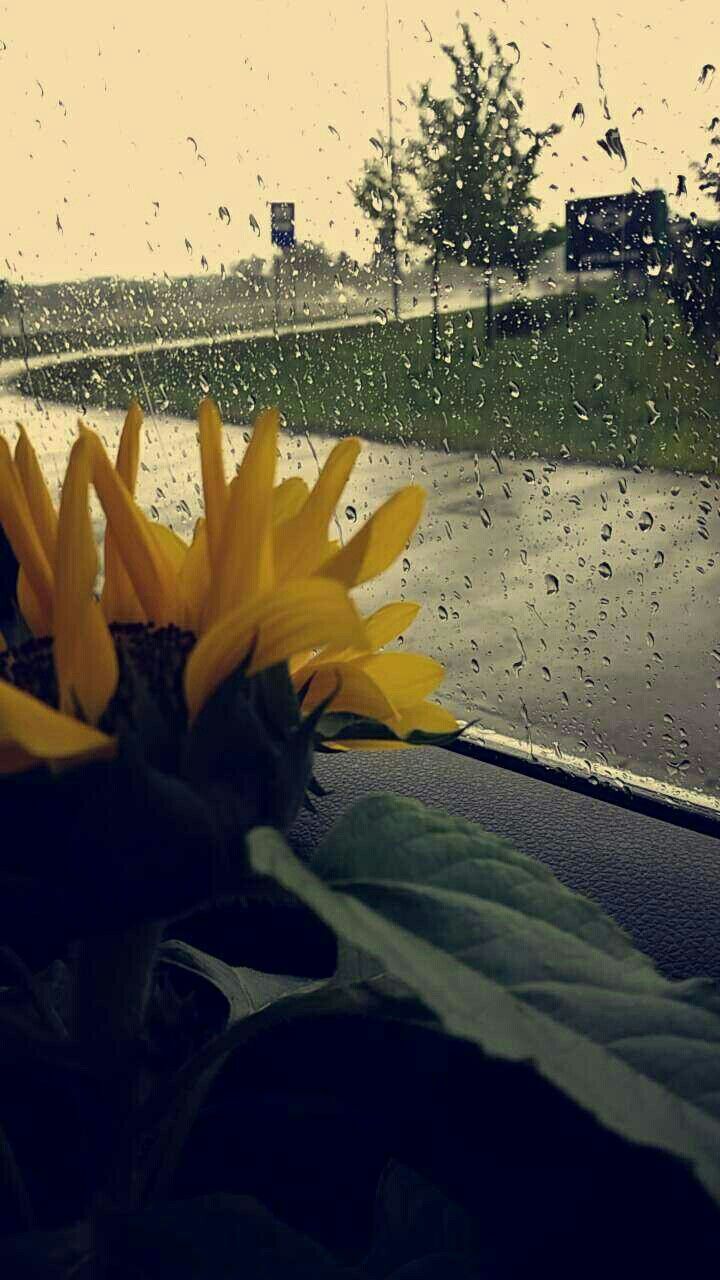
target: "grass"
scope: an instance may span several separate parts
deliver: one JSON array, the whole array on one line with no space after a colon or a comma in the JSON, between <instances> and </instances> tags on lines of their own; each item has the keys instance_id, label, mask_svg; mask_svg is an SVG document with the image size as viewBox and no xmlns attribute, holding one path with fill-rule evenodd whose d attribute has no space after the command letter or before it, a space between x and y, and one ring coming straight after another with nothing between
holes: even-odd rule
<instances>
[{"instance_id":1,"label":"grass","mask_svg":"<svg viewBox=\"0 0 720 1280\"><path fill-rule=\"evenodd\" d=\"M648 299L629 297L609 285L497 309L498 324L508 335L486 348L483 309L444 317L440 358L432 359L430 318L337 330L142 354L142 375L157 409L192 417L203 394L214 394L227 422L248 423L257 407L274 402L281 407L290 430L359 435L384 442L413 442L432 448L558 458L718 472L718 425L720 421L720 374L706 352L689 335L675 304L658 290ZM132 394L145 402L145 393L134 356L79 361L32 374L34 395L81 406L125 407Z\"/></svg>"}]
</instances>

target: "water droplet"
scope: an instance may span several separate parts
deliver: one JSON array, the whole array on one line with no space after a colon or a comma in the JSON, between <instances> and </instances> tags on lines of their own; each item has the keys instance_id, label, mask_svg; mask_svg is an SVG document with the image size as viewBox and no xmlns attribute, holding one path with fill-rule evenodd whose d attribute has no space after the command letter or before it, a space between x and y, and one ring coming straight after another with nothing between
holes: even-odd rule
<instances>
[{"instance_id":1,"label":"water droplet","mask_svg":"<svg viewBox=\"0 0 720 1280\"><path fill-rule=\"evenodd\" d=\"M559 582L557 577L553 574L547 573L544 578L545 585L547 594L550 595L558 593L559 589Z\"/></svg>"},{"instance_id":2,"label":"water droplet","mask_svg":"<svg viewBox=\"0 0 720 1280\"><path fill-rule=\"evenodd\" d=\"M654 521L652 514L647 511L643 511L640 515L638 522L639 529L644 532L649 530L653 527Z\"/></svg>"},{"instance_id":3,"label":"water droplet","mask_svg":"<svg viewBox=\"0 0 720 1280\"><path fill-rule=\"evenodd\" d=\"M598 566L598 571L601 577L608 579L612 577L612 569L608 562L601 562Z\"/></svg>"},{"instance_id":4,"label":"water droplet","mask_svg":"<svg viewBox=\"0 0 720 1280\"><path fill-rule=\"evenodd\" d=\"M655 554L653 562L653 567L657 569L661 567L664 563L664 555L662 551L658 550Z\"/></svg>"},{"instance_id":5,"label":"water droplet","mask_svg":"<svg viewBox=\"0 0 720 1280\"><path fill-rule=\"evenodd\" d=\"M381 307L377 307L373 313L376 318L383 327L388 324L388 314L387 310Z\"/></svg>"},{"instance_id":6,"label":"water droplet","mask_svg":"<svg viewBox=\"0 0 720 1280\"><path fill-rule=\"evenodd\" d=\"M601 532L601 537L604 541L608 541L612 535L612 525L606 523L602 525Z\"/></svg>"},{"instance_id":7,"label":"water droplet","mask_svg":"<svg viewBox=\"0 0 720 1280\"><path fill-rule=\"evenodd\" d=\"M480 665L478 659L473 657L471 660L471 666L474 672L479 673L480 669ZM720 680L720 677L717 678Z\"/></svg>"},{"instance_id":8,"label":"water droplet","mask_svg":"<svg viewBox=\"0 0 720 1280\"><path fill-rule=\"evenodd\" d=\"M438 606L438 616L442 621L446 621L448 618L448 609L443 605Z\"/></svg>"},{"instance_id":9,"label":"water droplet","mask_svg":"<svg viewBox=\"0 0 720 1280\"><path fill-rule=\"evenodd\" d=\"M355 522L357 518L357 514L356 509L351 505L347 505L345 511L345 515L347 519L351 522Z\"/></svg>"},{"instance_id":10,"label":"water droplet","mask_svg":"<svg viewBox=\"0 0 720 1280\"><path fill-rule=\"evenodd\" d=\"M465 575L464 580L464 584L467 589L471 589L473 584L471 579L469 575Z\"/></svg>"},{"instance_id":11,"label":"water droplet","mask_svg":"<svg viewBox=\"0 0 720 1280\"><path fill-rule=\"evenodd\" d=\"M410 569L411 565L410 561L406 556L402 562L403 571L407 573Z\"/></svg>"},{"instance_id":12,"label":"water droplet","mask_svg":"<svg viewBox=\"0 0 720 1280\"><path fill-rule=\"evenodd\" d=\"M512 398L519 398L520 394L520 389L517 383L511 380L509 383L509 388L510 394Z\"/></svg>"},{"instance_id":13,"label":"water droplet","mask_svg":"<svg viewBox=\"0 0 720 1280\"><path fill-rule=\"evenodd\" d=\"M587 410L578 400L574 400L573 405L578 417L582 421L589 421L589 416Z\"/></svg>"},{"instance_id":14,"label":"water droplet","mask_svg":"<svg viewBox=\"0 0 720 1280\"><path fill-rule=\"evenodd\" d=\"M547 667L543 666L541 670L543 677L547 682L551 679L551 675L550 671Z\"/></svg>"},{"instance_id":15,"label":"water droplet","mask_svg":"<svg viewBox=\"0 0 720 1280\"><path fill-rule=\"evenodd\" d=\"M486 528L490 528L492 523L490 515L486 508L482 508L480 512L480 518L484 527Z\"/></svg>"}]
</instances>

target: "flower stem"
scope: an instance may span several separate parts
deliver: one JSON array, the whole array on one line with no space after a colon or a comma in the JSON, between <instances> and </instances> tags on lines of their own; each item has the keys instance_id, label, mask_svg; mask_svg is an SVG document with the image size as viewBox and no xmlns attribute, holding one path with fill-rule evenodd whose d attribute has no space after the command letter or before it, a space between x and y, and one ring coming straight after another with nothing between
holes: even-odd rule
<instances>
[{"instance_id":1,"label":"flower stem","mask_svg":"<svg viewBox=\"0 0 720 1280\"><path fill-rule=\"evenodd\" d=\"M138 1208L141 1183L138 1143L137 1113L148 1091L149 1073L143 1061L143 1033L151 994L155 957L164 926L153 921L116 934L89 938L78 944L75 960L74 1036L107 1058L111 1067L108 1083L104 1161L89 1208L94 1255L101 1269L111 1266L110 1251L106 1246L104 1224L107 1213L130 1212Z\"/></svg>"}]
</instances>

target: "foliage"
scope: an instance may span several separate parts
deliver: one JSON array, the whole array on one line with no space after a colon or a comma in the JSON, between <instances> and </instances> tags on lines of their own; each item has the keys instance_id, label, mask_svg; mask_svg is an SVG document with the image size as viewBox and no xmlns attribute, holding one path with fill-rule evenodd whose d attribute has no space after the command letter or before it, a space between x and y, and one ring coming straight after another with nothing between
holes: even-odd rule
<instances>
[{"instance_id":1,"label":"foliage","mask_svg":"<svg viewBox=\"0 0 720 1280\"><path fill-rule=\"evenodd\" d=\"M479 50L467 24L462 24L461 48L442 46L453 67L454 76L450 98L437 97L426 82L415 97L420 119L420 137L411 150L425 203L415 223L415 237L420 240L438 239L442 254L491 273L499 267L508 267L525 279L535 239L534 213L540 202L531 192L541 151L561 129L554 123L539 133L522 124L524 98L514 82L515 60L507 58L494 31L488 34L489 56Z\"/></svg>"},{"instance_id":2,"label":"foliage","mask_svg":"<svg viewBox=\"0 0 720 1280\"><path fill-rule=\"evenodd\" d=\"M337 956L325 976L307 979L301 949L288 976L229 965L175 938L155 942L147 963L154 986L139 1035L77 1034L76 988L83 970L69 957L34 971L4 949L1 996L0 1263L12 1277L230 1277L244 1272L269 1280L509 1277L538 1271L552 1255L554 1277L576 1277L579 1252L593 1239L582 1273L599 1280L622 1252L626 1273L700 1274L720 1233L720 991L708 980L669 982L595 904L563 887L545 867L471 823L407 799L377 793L358 801L301 862L275 827L256 827L247 838L250 893L235 904L238 934L250 927L259 902L298 901L337 938ZM132 952L137 966L141 934L115 934L115 964ZM104 990L110 1005L119 991L107 974ZM104 954L98 939L87 953L97 964Z\"/></svg>"},{"instance_id":3,"label":"foliage","mask_svg":"<svg viewBox=\"0 0 720 1280\"><path fill-rule=\"evenodd\" d=\"M426 251L491 273L499 267L511 268L522 280L543 249L557 242L557 231L538 234L533 216L540 203L531 192L541 151L561 129L556 123L537 133L523 123L524 99L514 82L516 60L507 56L494 32L488 33L489 54L480 51L467 23L463 23L461 47L441 46L454 69L451 97L437 97L427 81L420 86L413 99L418 112L418 135L392 147L382 134L372 140L380 154L365 162L363 173L354 190L357 203L377 227L377 252L389 254L396 226L404 240L422 246Z\"/></svg>"},{"instance_id":4,"label":"foliage","mask_svg":"<svg viewBox=\"0 0 720 1280\"><path fill-rule=\"evenodd\" d=\"M289 430L334 433L350 429L367 438L399 443L417 442L429 448L517 454L521 458L570 456L578 461L616 462L718 472L717 445L711 422L720 410L717 370L685 330L682 314L665 293L653 292L648 299L624 297L608 285L586 286L581 292L509 303L496 308L496 330L515 337L487 350L482 337L483 309L445 316L440 361L431 360L429 318L296 335L159 352L143 359L144 378L154 397L162 387L169 411L189 416L203 382L213 388L227 421L247 422L258 394L282 401ZM43 397L82 405L123 406L130 394L143 394L133 357L83 360L33 374L33 390ZM661 412L658 419L649 411L649 398ZM588 417L579 416L575 399Z\"/></svg>"},{"instance_id":5,"label":"foliage","mask_svg":"<svg viewBox=\"0 0 720 1280\"><path fill-rule=\"evenodd\" d=\"M412 228L415 216L415 174L405 138L399 148L393 143L393 147L383 133L373 139L377 154L364 162L362 176L352 188L356 202L366 218L372 221L376 229L375 252L381 262L390 258L395 244L400 249L412 239Z\"/></svg>"},{"instance_id":6,"label":"foliage","mask_svg":"<svg viewBox=\"0 0 720 1280\"><path fill-rule=\"evenodd\" d=\"M716 203L720 204L720 159L717 154L713 154L713 149L720 147L720 135L716 131L710 139L710 149L706 154L702 163L694 163L692 167L697 175L699 182L700 189L708 194ZM711 123L711 131L718 122L716 116Z\"/></svg>"}]
</instances>

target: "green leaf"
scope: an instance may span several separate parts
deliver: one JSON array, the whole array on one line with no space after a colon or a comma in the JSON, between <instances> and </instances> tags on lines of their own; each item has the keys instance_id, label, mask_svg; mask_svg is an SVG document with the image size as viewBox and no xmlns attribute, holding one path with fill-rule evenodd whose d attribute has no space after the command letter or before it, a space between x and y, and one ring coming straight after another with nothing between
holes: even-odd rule
<instances>
[{"instance_id":1,"label":"green leaf","mask_svg":"<svg viewBox=\"0 0 720 1280\"><path fill-rule=\"evenodd\" d=\"M70 1228L48 1232L25 1232L0 1240L0 1274L13 1280L68 1280L72 1276L89 1273L80 1270L83 1262L90 1259L90 1231L88 1223L80 1223Z\"/></svg>"},{"instance_id":2,"label":"green leaf","mask_svg":"<svg viewBox=\"0 0 720 1280\"><path fill-rule=\"evenodd\" d=\"M452 1254L457 1258L472 1257L481 1245L482 1229L478 1222L449 1198L445 1193L411 1168L392 1158L382 1173L376 1196L371 1253L363 1260L363 1268L374 1276L388 1276L404 1265L431 1255L435 1259L442 1254ZM427 1276L448 1274L436 1267L435 1272L428 1268ZM476 1271L468 1271L467 1275L476 1275Z\"/></svg>"},{"instance_id":3,"label":"green leaf","mask_svg":"<svg viewBox=\"0 0 720 1280\"><path fill-rule=\"evenodd\" d=\"M249 1196L216 1194L192 1200L167 1203L138 1214L114 1216L105 1220L103 1226L104 1243L111 1262L110 1276L170 1277L174 1280L273 1280L321 1280L326 1277L360 1280L360 1271L338 1265L325 1249L277 1219L263 1206Z\"/></svg>"},{"instance_id":4,"label":"green leaf","mask_svg":"<svg viewBox=\"0 0 720 1280\"><path fill-rule=\"evenodd\" d=\"M245 675L248 658L219 687L202 707L187 738L181 773L209 797L230 839L259 823L270 822L286 831L297 816L312 769L312 736L300 722L297 700L285 663L251 678Z\"/></svg>"},{"instance_id":5,"label":"green leaf","mask_svg":"<svg viewBox=\"0 0 720 1280\"><path fill-rule=\"evenodd\" d=\"M285 661L254 675L248 682L251 700L263 720L279 738L283 739L300 724L300 709L298 699Z\"/></svg>"},{"instance_id":6,"label":"green leaf","mask_svg":"<svg viewBox=\"0 0 720 1280\"><path fill-rule=\"evenodd\" d=\"M211 955L179 939L168 939L161 946L159 960L200 975L213 984L226 997L229 1006L228 1027L238 1020L256 1012L287 994L313 990L325 984L297 976L272 974L245 967L234 967Z\"/></svg>"},{"instance_id":7,"label":"green leaf","mask_svg":"<svg viewBox=\"0 0 720 1280\"><path fill-rule=\"evenodd\" d=\"M447 733L432 733L420 730L414 730L405 737L397 734L387 725L371 718L361 717L352 713L335 713L326 714L319 719L316 729L316 749L322 751L324 742L328 740L341 742L351 740L355 741L368 740L403 741L414 746L430 745L447 746L458 739L467 727L479 722L475 721Z\"/></svg>"},{"instance_id":8,"label":"green leaf","mask_svg":"<svg viewBox=\"0 0 720 1280\"><path fill-rule=\"evenodd\" d=\"M370 954L417 993L438 1015L447 1031L477 1044L489 1055L517 1062L525 1061L608 1128L634 1142L658 1148L690 1162L704 1187L720 1202L720 995L713 983L703 980L675 983L665 980L613 922L590 902L562 887L548 870L472 824L406 799L375 795L357 804L322 843L309 869L298 860L278 833L268 828L253 830L247 841L252 865L309 904L342 938Z\"/></svg>"},{"instance_id":9,"label":"green leaf","mask_svg":"<svg viewBox=\"0 0 720 1280\"><path fill-rule=\"evenodd\" d=\"M149 1099L141 1125L145 1133L146 1156L143 1162L143 1174L148 1196L155 1198L167 1193L185 1143L207 1094L234 1045L228 1033L238 1022L272 1005L283 997L309 994L323 987L325 983L291 976L267 974L251 969L233 968L222 961L180 940L172 939L162 944L161 959L204 977L223 993L229 1004L227 1031L216 1037L182 1068L174 1080L163 1080L160 1091Z\"/></svg>"}]
</instances>

